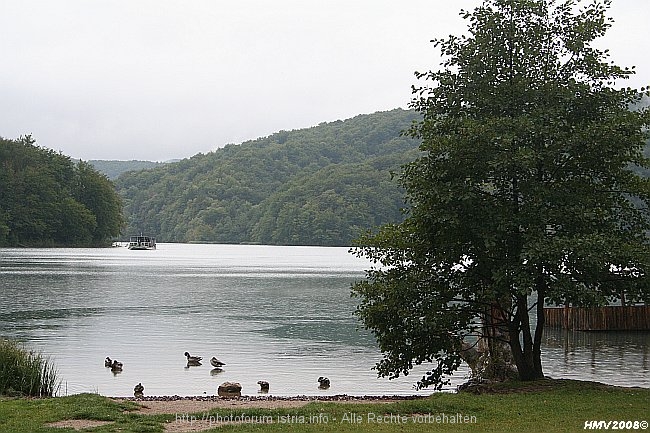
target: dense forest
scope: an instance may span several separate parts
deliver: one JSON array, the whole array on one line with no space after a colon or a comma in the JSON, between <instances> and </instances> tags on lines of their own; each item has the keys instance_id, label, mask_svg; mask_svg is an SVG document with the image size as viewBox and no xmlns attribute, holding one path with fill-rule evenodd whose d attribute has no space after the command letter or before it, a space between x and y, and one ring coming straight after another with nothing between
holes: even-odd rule
<instances>
[{"instance_id":1,"label":"dense forest","mask_svg":"<svg viewBox=\"0 0 650 433\"><path fill-rule=\"evenodd\" d=\"M206 154L199 154L176 163L162 165L149 170L125 173L114 182L124 201L128 234L144 232L156 236L160 242L178 242L255 243L297 245L347 245L363 231L382 224L399 221L402 217L403 195L391 178L390 172L415 157L418 145L416 141L400 134L418 117L413 111L397 109L390 111L358 116L348 120L332 122L301 130L285 131L237 145L229 145Z\"/></svg>"},{"instance_id":2,"label":"dense forest","mask_svg":"<svg viewBox=\"0 0 650 433\"><path fill-rule=\"evenodd\" d=\"M122 174L131 171L138 171L153 168L166 163L150 161L132 160L128 161L114 160L89 160L88 162L99 172L105 174L110 180L114 180Z\"/></svg>"},{"instance_id":3,"label":"dense forest","mask_svg":"<svg viewBox=\"0 0 650 433\"><path fill-rule=\"evenodd\" d=\"M36 245L43 246L76 245L103 245L112 239L142 232L156 236L161 242L204 242L300 245L350 245L352 240L368 229L402 220L403 193L391 179L391 171L398 171L402 164L413 160L418 152L418 142L401 134L419 116L413 111L397 109L319 125L312 128L281 132L237 145L231 145L177 162L161 163L142 161L73 161L68 157L36 145L30 136L12 140L0 138L0 246ZM114 182L109 181L108 172L114 177L122 173ZM637 168L644 176L650 174ZM650 156L649 145L645 154Z\"/></svg>"},{"instance_id":4,"label":"dense forest","mask_svg":"<svg viewBox=\"0 0 650 433\"><path fill-rule=\"evenodd\" d=\"M105 175L99 173L88 163L81 161L75 163L68 157L54 151L37 146L29 135L18 139L0 139L0 246L95 246L104 245L119 234L123 224L122 205L113 185Z\"/></svg>"}]
</instances>

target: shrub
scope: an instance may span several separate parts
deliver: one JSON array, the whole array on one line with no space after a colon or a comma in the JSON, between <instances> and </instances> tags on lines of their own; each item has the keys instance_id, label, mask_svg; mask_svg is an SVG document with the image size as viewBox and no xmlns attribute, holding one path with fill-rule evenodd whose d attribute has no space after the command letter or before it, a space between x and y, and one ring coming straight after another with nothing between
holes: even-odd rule
<instances>
[{"instance_id":1,"label":"shrub","mask_svg":"<svg viewBox=\"0 0 650 433\"><path fill-rule=\"evenodd\" d=\"M54 395L61 385L55 366L50 359L32 351L29 351L17 343L12 341L0 339L0 395L45 397Z\"/></svg>"}]
</instances>

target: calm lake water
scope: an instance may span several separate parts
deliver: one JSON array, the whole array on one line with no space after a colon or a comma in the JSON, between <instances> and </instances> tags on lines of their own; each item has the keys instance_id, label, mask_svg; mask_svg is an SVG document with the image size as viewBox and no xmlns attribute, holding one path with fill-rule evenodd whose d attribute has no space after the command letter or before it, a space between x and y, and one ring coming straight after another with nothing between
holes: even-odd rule
<instances>
[{"instance_id":1,"label":"calm lake water","mask_svg":"<svg viewBox=\"0 0 650 433\"><path fill-rule=\"evenodd\" d=\"M270 395L394 395L417 394L412 385L427 367L397 380L378 379L371 368L381 357L372 336L360 329L353 315L356 301L349 296L350 283L362 279L368 263L349 254L347 248L161 244L156 251L131 251L125 248L87 249L0 249L0 289L4 301L0 306L0 337L17 339L53 358L63 380L61 394L96 392L109 396L128 396L139 381L145 385L145 395L214 395L219 384L225 381L241 382L244 394L257 394L259 379L271 382ZM594 380L617 385L650 387L650 333L573 333L551 330L547 333L544 354L545 371L548 376ZM107 355L124 363L124 371L116 376L102 364ZM187 368L183 352L205 357L203 366ZM222 372L214 372L208 361L212 355L227 363ZM317 377L328 376L333 384L329 390L318 390ZM448 390L466 379L467 369L460 369Z\"/></svg>"}]
</instances>

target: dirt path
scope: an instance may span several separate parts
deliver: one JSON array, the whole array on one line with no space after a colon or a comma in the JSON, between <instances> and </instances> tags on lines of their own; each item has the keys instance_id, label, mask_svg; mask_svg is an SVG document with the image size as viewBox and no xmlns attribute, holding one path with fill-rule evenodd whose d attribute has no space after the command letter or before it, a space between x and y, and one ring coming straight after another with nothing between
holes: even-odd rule
<instances>
[{"instance_id":1,"label":"dirt path","mask_svg":"<svg viewBox=\"0 0 650 433\"><path fill-rule=\"evenodd\" d=\"M189 397L171 396L135 398L116 398L115 401L133 401L142 407L135 413L150 414L186 414L206 412L215 409L236 409L259 408L271 409L300 407L314 401L325 402L352 403L388 403L403 400L408 400L424 398L420 396L358 396L338 395L334 396L297 396L293 397L255 396L243 396L239 398L224 398L216 396L204 397Z\"/></svg>"},{"instance_id":2,"label":"dirt path","mask_svg":"<svg viewBox=\"0 0 650 433\"><path fill-rule=\"evenodd\" d=\"M389 403L401 400L408 400L424 398L420 396L390 396L358 397L343 395L335 396L306 396L284 397L262 396L245 396L238 398L224 398L216 396L204 397L191 397L169 396L134 398L113 398L114 401L132 401L139 405L140 409L130 412L146 415L168 414L174 415L174 419L165 425L165 432L172 433L198 432L223 425L249 423L273 423L274 419L270 417L261 418L246 416L245 410L256 408L269 409L292 408L301 407L311 402L364 403ZM51 427L68 428L81 430L111 423L109 422L86 420L65 420L47 425ZM221 416L210 415L209 412L217 409L223 409Z\"/></svg>"}]
</instances>

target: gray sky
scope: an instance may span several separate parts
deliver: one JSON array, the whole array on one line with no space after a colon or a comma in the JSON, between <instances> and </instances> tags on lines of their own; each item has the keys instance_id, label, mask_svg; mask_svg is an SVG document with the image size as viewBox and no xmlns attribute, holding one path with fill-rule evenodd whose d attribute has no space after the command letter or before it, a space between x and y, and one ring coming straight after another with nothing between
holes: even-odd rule
<instances>
[{"instance_id":1,"label":"gray sky","mask_svg":"<svg viewBox=\"0 0 650 433\"><path fill-rule=\"evenodd\" d=\"M468 24L457 15L461 8L473 9L481 0L175 0L0 0L0 136L12 138L31 133L40 145L80 159L162 160L181 158L285 130L297 129L361 114L407 106L416 70L438 69L440 59L430 39L464 33ZM615 0L609 14L617 21L601 43L610 50L611 58L621 66L636 65L637 74L628 84L635 88L650 84L650 58L647 53L650 30L650 0Z\"/></svg>"}]
</instances>

